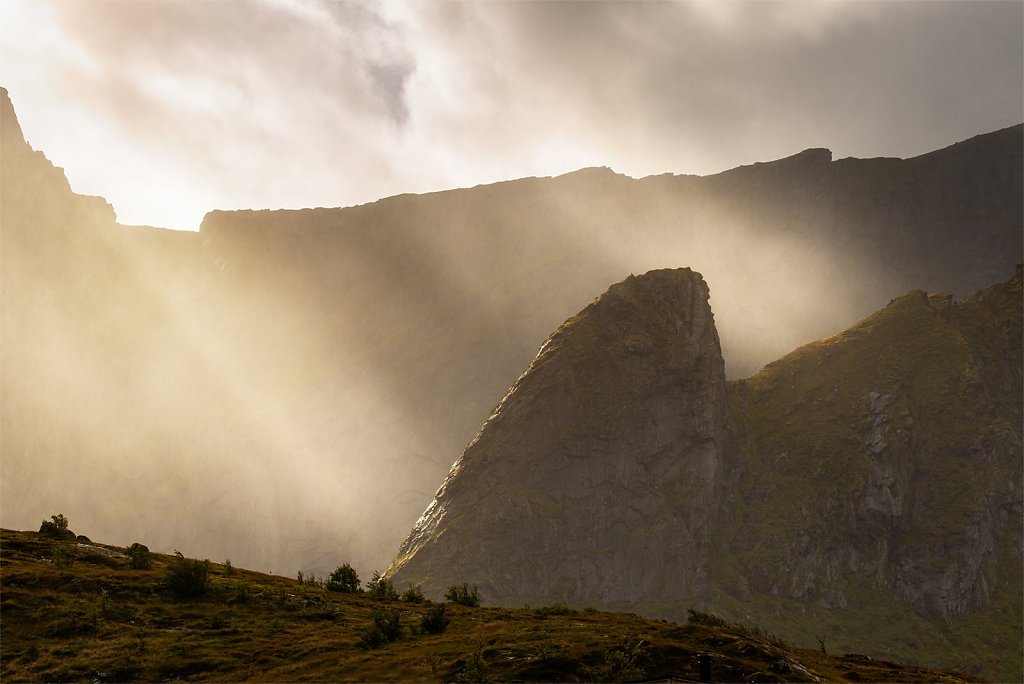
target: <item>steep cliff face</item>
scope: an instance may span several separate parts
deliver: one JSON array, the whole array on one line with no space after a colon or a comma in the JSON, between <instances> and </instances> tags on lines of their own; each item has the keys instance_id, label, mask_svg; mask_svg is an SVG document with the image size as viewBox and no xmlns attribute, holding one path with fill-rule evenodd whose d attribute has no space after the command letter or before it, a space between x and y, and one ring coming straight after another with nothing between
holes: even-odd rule
<instances>
[{"instance_id":1,"label":"steep cliff face","mask_svg":"<svg viewBox=\"0 0 1024 684\"><path fill-rule=\"evenodd\" d=\"M693 605L765 627L806 644L825 634L836 648L958 667L997 677L1018 676L1021 621L1021 272L1011 280L954 303L951 295L911 291L852 328L832 338L802 347L748 379L728 384L726 412L717 341L702 279L691 271L657 272L622 282L554 333L455 466L388 571L396 582L420 583L435 596L457 581L476 581L486 599L505 604L558 601L633 609L678 619Z\"/></svg>"},{"instance_id":2,"label":"steep cliff face","mask_svg":"<svg viewBox=\"0 0 1024 684\"><path fill-rule=\"evenodd\" d=\"M0 211L1 383L0 523L27 528L61 509L102 538L129 543L142 533L156 548L182 548L199 555L228 554L236 563L291 574L298 568L323 574L345 559L366 573L385 565L462 449L550 331L607 287L632 272L690 264L715 284L713 302L728 375L743 376L794 347L847 326L912 286L965 292L1002 276L1021 253L1021 126L991 133L917 159L835 160L821 149L704 178L667 175L634 180L605 169L588 169L555 178L534 178L417 196L405 195L345 209L210 212L198 234L119 226L104 200L76 195L60 170L26 143L8 99L2 96L2 205ZM186 500L196 503L174 520L163 514Z\"/></svg>"},{"instance_id":3,"label":"steep cliff face","mask_svg":"<svg viewBox=\"0 0 1024 684\"><path fill-rule=\"evenodd\" d=\"M699 274L686 269L657 271L619 283L554 332L460 458L406 542L390 572L396 583L421 583L428 592L440 596L455 577L476 582L487 600L505 603L551 599L629 606L637 596L674 596L706 592L708 553L730 473L730 439L722 357L708 301L708 288Z\"/></svg>"}]
</instances>

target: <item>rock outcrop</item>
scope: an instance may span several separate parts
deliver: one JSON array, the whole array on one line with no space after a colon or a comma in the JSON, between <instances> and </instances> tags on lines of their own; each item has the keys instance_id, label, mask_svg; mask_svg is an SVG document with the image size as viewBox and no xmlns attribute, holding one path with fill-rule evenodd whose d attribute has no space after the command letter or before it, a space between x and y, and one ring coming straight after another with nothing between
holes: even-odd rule
<instances>
[{"instance_id":1,"label":"rock outcrop","mask_svg":"<svg viewBox=\"0 0 1024 684\"><path fill-rule=\"evenodd\" d=\"M729 474L729 430L723 363L704 278L689 269L656 271L620 282L553 333L460 458L401 550L390 574L398 584L417 583L436 596L458 577L478 584L485 599L505 603L557 598L574 602L630 606L637 596L671 596L707 592L706 564Z\"/></svg>"},{"instance_id":2,"label":"rock outcrop","mask_svg":"<svg viewBox=\"0 0 1024 684\"><path fill-rule=\"evenodd\" d=\"M633 610L679 620L691 606L750 621L805 644L824 633L840 649L949 665L996 677L1018 677L1022 579L1021 270L1013 279L955 302L950 295L911 291L857 325L834 337L800 348L750 378L725 385L705 282L693 271L657 271L619 283L554 333L465 451L400 550L389 574L397 584L418 583L436 597L460 580L477 583L484 599L504 605L556 602Z\"/></svg>"}]
</instances>

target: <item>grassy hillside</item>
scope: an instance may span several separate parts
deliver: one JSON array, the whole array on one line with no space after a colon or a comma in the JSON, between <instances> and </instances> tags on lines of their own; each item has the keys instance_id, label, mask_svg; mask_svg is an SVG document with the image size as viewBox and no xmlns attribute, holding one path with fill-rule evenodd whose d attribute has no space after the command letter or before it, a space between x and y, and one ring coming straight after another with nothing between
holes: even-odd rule
<instances>
[{"instance_id":1,"label":"grassy hillside","mask_svg":"<svg viewBox=\"0 0 1024 684\"><path fill-rule=\"evenodd\" d=\"M191 598L180 598L167 586L167 570L176 557L153 553L151 570L129 569L125 549L2 529L0 533L0 566L2 582L0 677L5 681L166 681L170 680L353 681L613 681L668 678L698 680L697 654L711 652L714 681L811 681L816 677L837 681L970 681L963 676L875 661L856 655L827 655L818 650L795 649L751 629L717 623L710 615L684 625L642 619L634 615L572 610L562 607L503 609L446 604L447 628L438 634L423 633L420 620L438 604L375 600L364 594L342 594L290 579L210 563L208 592ZM376 649L362 644L376 614L397 611L401 637Z\"/></svg>"},{"instance_id":2,"label":"grassy hillside","mask_svg":"<svg viewBox=\"0 0 1024 684\"><path fill-rule=\"evenodd\" d=\"M798 641L820 635L837 648L955 668L1003 681L1020 681L1022 650L1020 487L1021 270L1012 279L952 303L950 296L911 291L845 332L798 349L747 380L730 384L731 407L744 435L747 467L737 489L731 525L725 532L709 609L736 618L755 613L763 626Z\"/></svg>"}]
</instances>

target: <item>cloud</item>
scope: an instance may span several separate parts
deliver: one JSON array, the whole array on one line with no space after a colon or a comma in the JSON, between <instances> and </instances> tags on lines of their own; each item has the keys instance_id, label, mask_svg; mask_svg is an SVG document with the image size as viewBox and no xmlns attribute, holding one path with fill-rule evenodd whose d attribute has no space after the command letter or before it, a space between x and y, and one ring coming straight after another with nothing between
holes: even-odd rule
<instances>
[{"instance_id":1,"label":"cloud","mask_svg":"<svg viewBox=\"0 0 1024 684\"><path fill-rule=\"evenodd\" d=\"M182 2L164 1L137 3L4 3L3 74L31 141L66 168L76 189L109 197L125 222L174 222L195 227L204 212L214 208L348 205L403 192L420 192L524 176L557 174L587 165L608 165L631 176L670 172L708 173L817 146L831 147L838 156L909 156L1023 120L1021 3L730 2L556 3Z\"/></svg>"}]
</instances>

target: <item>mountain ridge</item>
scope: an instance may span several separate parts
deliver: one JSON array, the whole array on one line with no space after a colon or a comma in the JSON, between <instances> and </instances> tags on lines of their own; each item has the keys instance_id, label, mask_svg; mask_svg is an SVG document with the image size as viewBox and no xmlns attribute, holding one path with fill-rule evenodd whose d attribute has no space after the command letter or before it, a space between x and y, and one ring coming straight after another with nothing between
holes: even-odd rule
<instances>
[{"instance_id":1,"label":"mountain ridge","mask_svg":"<svg viewBox=\"0 0 1024 684\"><path fill-rule=\"evenodd\" d=\"M1021 271L1019 265L1013 278L955 302L950 295L911 290L848 330L795 350L748 379L725 383L724 374L688 368L678 377L675 356L696 346L721 360L717 337L702 344L648 332L683 307L711 321L705 285L703 308L673 294L675 283L636 296L661 305L644 307L640 318L616 309L614 293L657 279L694 277L690 270L654 272L617 284L552 335L453 468L385 574L397 583L420 583L431 596L461 577L477 583L486 600L506 605L566 601L677 619L690 604L737 620L754 616L785 637L810 641L809 630L828 623L841 648L881 656L915 657L1010 680L1020 675L1013 638L1023 629L1018 588L1022 579L1021 412L1012 387L1021 380ZM717 414L718 430L693 433L691 417ZM571 340L592 326L606 333L581 345ZM638 356L650 365L646 374L622 373ZM679 395L664 392L679 381L692 389ZM871 628L872 621L906 630ZM708 467L691 468L711 453Z\"/></svg>"},{"instance_id":2,"label":"mountain ridge","mask_svg":"<svg viewBox=\"0 0 1024 684\"><path fill-rule=\"evenodd\" d=\"M75 195L61 172L19 136L13 107L3 106L0 298L2 302L0 517L6 527L24 527L62 507L102 538L127 542L141 533L163 548L188 547L201 554L228 553L240 564L279 571L329 571L340 552L365 574L386 564L465 445L550 331L609 285L631 274L688 263L709 281L728 377L744 377L784 352L847 326L910 287L961 292L991 282L1021 259L1021 180L1019 130L973 154L944 161L930 192L912 191L905 162L832 164L811 181L755 171L725 182L685 176L630 180L602 171L391 199L350 209L215 215L200 234L119 228L109 204ZM166 520L165 510L182 510L180 522ZM951 214L946 201L972 208ZM96 501L94 491L110 491L109 501Z\"/></svg>"}]
</instances>

